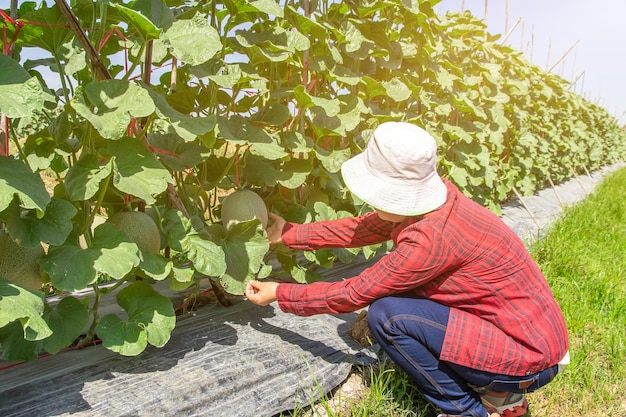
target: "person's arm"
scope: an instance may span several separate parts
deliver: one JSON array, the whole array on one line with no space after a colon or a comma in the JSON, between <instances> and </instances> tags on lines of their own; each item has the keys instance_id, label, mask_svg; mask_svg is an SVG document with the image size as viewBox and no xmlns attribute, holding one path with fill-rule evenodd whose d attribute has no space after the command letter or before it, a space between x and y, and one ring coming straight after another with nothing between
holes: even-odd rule
<instances>
[{"instance_id":1,"label":"person's arm","mask_svg":"<svg viewBox=\"0 0 626 417\"><path fill-rule=\"evenodd\" d=\"M401 242L396 249L383 257L375 264L354 277L338 282L318 282L310 284L291 284L283 283L271 288L272 298L278 300L279 306L283 311L303 316L318 314L336 314L352 312L371 304L374 300L387 296L409 292L454 268L456 260L449 252L449 248L436 237L425 233L419 233L416 240Z\"/></svg>"},{"instance_id":2,"label":"person's arm","mask_svg":"<svg viewBox=\"0 0 626 417\"><path fill-rule=\"evenodd\" d=\"M377 214L372 212L363 216L315 222L304 224L297 224L288 222L276 215L270 215L274 222L268 229L268 235L271 243L281 242L287 246L299 250L314 250L322 248L350 248L361 247L384 242L391 239L391 233L398 224L380 219ZM277 238L277 230L280 230L280 239ZM272 228L276 225L276 229Z\"/></svg>"}]
</instances>

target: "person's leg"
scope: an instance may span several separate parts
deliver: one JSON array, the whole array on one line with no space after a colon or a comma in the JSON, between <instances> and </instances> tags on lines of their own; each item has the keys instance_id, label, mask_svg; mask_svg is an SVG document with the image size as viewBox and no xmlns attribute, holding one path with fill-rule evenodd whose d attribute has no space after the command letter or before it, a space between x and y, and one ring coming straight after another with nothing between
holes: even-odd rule
<instances>
[{"instance_id":1,"label":"person's leg","mask_svg":"<svg viewBox=\"0 0 626 417\"><path fill-rule=\"evenodd\" d=\"M511 393L521 393L530 392L550 382L557 373L557 365L533 375L523 376L506 376L473 369L445 362L439 360L448 321L449 308L429 300L404 297L387 297L373 302L368 311L368 324L375 339L394 362L398 364L412 379L426 398L443 412L452 415L485 417L488 413L480 397L490 399L489 403L515 410L507 415L522 415L528 405L522 395L518 395L514 397L506 395L503 401L493 397L494 392Z\"/></svg>"},{"instance_id":2,"label":"person's leg","mask_svg":"<svg viewBox=\"0 0 626 417\"><path fill-rule=\"evenodd\" d=\"M449 308L429 300L399 297L385 297L374 302L368 309L368 323L374 337L391 359L408 374L426 398L444 413L461 416L484 417L488 415L478 393L471 388L444 362L438 360L445 335L449 313Z\"/></svg>"}]
</instances>

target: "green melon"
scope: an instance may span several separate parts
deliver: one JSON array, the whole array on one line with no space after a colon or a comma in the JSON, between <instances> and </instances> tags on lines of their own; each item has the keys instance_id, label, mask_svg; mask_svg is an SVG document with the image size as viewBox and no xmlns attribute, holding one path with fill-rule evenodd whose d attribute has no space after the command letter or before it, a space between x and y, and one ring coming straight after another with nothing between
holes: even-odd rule
<instances>
[{"instance_id":1,"label":"green melon","mask_svg":"<svg viewBox=\"0 0 626 417\"><path fill-rule=\"evenodd\" d=\"M0 232L0 277L29 290L38 291L41 289L43 282L39 266L37 259L43 257L45 253L43 247L39 245L33 248L23 247L14 242L6 232Z\"/></svg>"},{"instance_id":2,"label":"green melon","mask_svg":"<svg viewBox=\"0 0 626 417\"><path fill-rule=\"evenodd\" d=\"M260 220L263 228L267 228L268 218L268 213L266 205L259 195L250 190L239 190L229 195L223 200L221 209L222 223L227 229L240 222L251 220L255 218Z\"/></svg>"},{"instance_id":3,"label":"green melon","mask_svg":"<svg viewBox=\"0 0 626 417\"><path fill-rule=\"evenodd\" d=\"M124 231L139 248L141 250L145 252L158 253L160 249L160 235L158 227L151 217L143 212L136 211L130 212L118 212L106 221L117 226L120 230Z\"/></svg>"}]
</instances>

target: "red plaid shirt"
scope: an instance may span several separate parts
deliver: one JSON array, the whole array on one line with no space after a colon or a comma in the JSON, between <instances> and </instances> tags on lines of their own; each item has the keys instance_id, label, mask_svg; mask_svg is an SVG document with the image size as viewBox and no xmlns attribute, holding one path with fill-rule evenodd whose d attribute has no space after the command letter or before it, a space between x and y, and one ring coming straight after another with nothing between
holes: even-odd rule
<instances>
[{"instance_id":1,"label":"red plaid shirt","mask_svg":"<svg viewBox=\"0 0 626 417\"><path fill-rule=\"evenodd\" d=\"M302 225L287 223L282 234L283 243L294 249L307 250L334 247L360 247L393 239L396 248L358 275L339 282L318 282L311 284L280 284L277 289L278 304L283 311L303 316L327 313L348 313L364 307L381 297L408 292L420 298L428 298L451 308L447 330L440 359L472 368L500 374L521 375L538 372L558 363L568 350L568 341L566 327L561 311L542 273L530 256L522 241L494 214L465 196L449 181L445 181L449 196L442 207L419 218L413 218L399 224L383 221L373 212L360 217L311 223Z\"/></svg>"}]
</instances>

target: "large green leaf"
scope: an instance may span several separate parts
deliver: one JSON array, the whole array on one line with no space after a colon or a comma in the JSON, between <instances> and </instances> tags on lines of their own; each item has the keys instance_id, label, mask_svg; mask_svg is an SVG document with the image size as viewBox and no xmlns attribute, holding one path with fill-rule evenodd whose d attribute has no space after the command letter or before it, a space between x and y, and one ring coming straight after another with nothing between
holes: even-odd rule
<instances>
[{"instance_id":1,"label":"large green leaf","mask_svg":"<svg viewBox=\"0 0 626 417\"><path fill-rule=\"evenodd\" d=\"M43 346L49 353L54 354L71 345L81 334L88 322L89 318L89 313L86 307L75 297L67 296L62 299L55 308L48 308L43 316L53 332L51 336L47 338L43 341Z\"/></svg>"},{"instance_id":2,"label":"large green leaf","mask_svg":"<svg viewBox=\"0 0 626 417\"><path fill-rule=\"evenodd\" d=\"M31 117L35 113L43 109L46 100L52 101L53 97L48 93L44 91L39 81L36 77L31 77L29 73L16 61L6 55L0 54L0 112L11 118Z\"/></svg>"},{"instance_id":3,"label":"large green leaf","mask_svg":"<svg viewBox=\"0 0 626 417\"><path fill-rule=\"evenodd\" d=\"M273 186L280 184L290 189L294 189L303 184L312 169L311 161L302 159L292 159L285 162L270 161L264 158L253 155L247 155L243 171L246 179L255 185L262 186Z\"/></svg>"},{"instance_id":4,"label":"large green leaf","mask_svg":"<svg viewBox=\"0 0 626 417\"><path fill-rule=\"evenodd\" d=\"M8 362L13 362L32 361L37 359L40 349L41 341L34 341L26 340L24 336L24 332L20 322L16 320L3 327L0 327L0 344L2 347L2 358Z\"/></svg>"},{"instance_id":5,"label":"large green leaf","mask_svg":"<svg viewBox=\"0 0 626 417\"><path fill-rule=\"evenodd\" d=\"M400 102L408 99L411 95L411 91L407 85L398 78L395 77L390 80L381 82L381 84L390 98L397 102Z\"/></svg>"},{"instance_id":6,"label":"large green leaf","mask_svg":"<svg viewBox=\"0 0 626 417\"><path fill-rule=\"evenodd\" d=\"M103 223L94 230L94 238L90 247L83 249L76 245L66 245L55 247L51 247L46 257L40 260L41 267L50 277L53 286L61 290L70 291L82 289L95 282L98 273L104 273L115 279L121 279L140 263L139 250L136 244L132 242L126 234L110 223Z\"/></svg>"},{"instance_id":7,"label":"large green leaf","mask_svg":"<svg viewBox=\"0 0 626 417\"><path fill-rule=\"evenodd\" d=\"M327 115L331 117L339 114L341 102L337 99L328 99L321 97L311 96L301 84L294 89L294 96L302 108L306 109L315 106L320 107Z\"/></svg>"},{"instance_id":8,"label":"large green leaf","mask_svg":"<svg viewBox=\"0 0 626 417\"><path fill-rule=\"evenodd\" d=\"M148 343L157 347L163 347L169 339L176 322L175 313L171 301L158 293L147 283L136 281L120 291L117 296L118 305L125 310L127 318L124 320L114 314L108 314L101 318L96 330L98 335L102 340L105 347L126 356L135 356L144 351Z\"/></svg>"},{"instance_id":9,"label":"large green leaf","mask_svg":"<svg viewBox=\"0 0 626 417\"><path fill-rule=\"evenodd\" d=\"M26 340L31 341L41 340L49 336L53 332L42 317L44 310L44 302L41 294L27 290L11 283L0 277L0 328L1 328L12 322L18 320L23 330L23 335Z\"/></svg>"},{"instance_id":10,"label":"large green leaf","mask_svg":"<svg viewBox=\"0 0 626 417\"><path fill-rule=\"evenodd\" d=\"M351 153L350 149L334 150L328 151L321 148L316 148L316 155L322 164L329 172L334 173L338 172L340 169L342 164L346 161L351 157Z\"/></svg>"},{"instance_id":11,"label":"large green leaf","mask_svg":"<svg viewBox=\"0 0 626 417\"><path fill-rule=\"evenodd\" d=\"M85 153L81 157L68 171L64 181L65 189L70 199L74 201L82 201L87 200L94 196L101 188L101 182L113 172L113 161L109 160L106 164L101 165L97 157L93 154Z\"/></svg>"},{"instance_id":12,"label":"large green leaf","mask_svg":"<svg viewBox=\"0 0 626 417\"><path fill-rule=\"evenodd\" d=\"M121 191L138 197L144 200L149 204L155 202L154 195L159 194L165 191L168 183L172 183L173 180L169 172L156 158L143 142L136 138L126 137L118 141L111 142L109 148L110 153L116 159L114 160L115 174L113 180L114 187Z\"/></svg>"},{"instance_id":13,"label":"large green leaf","mask_svg":"<svg viewBox=\"0 0 626 417\"><path fill-rule=\"evenodd\" d=\"M221 117L218 120L218 130L220 135L229 142L236 143L242 145L250 145L252 153L270 160L277 160L289 156L278 142L278 138L274 135L269 134L264 130L247 121L243 116L235 115L229 118Z\"/></svg>"},{"instance_id":14,"label":"large green leaf","mask_svg":"<svg viewBox=\"0 0 626 417\"><path fill-rule=\"evenodd\" d=\"M220 282L225 290L232 294L240 295L244 294L246 285L248 281L256 277L264 263L263 259L269 248L269 243L266 236L263 232L258 219L239 223L233 226L226 232L222 226L218 224L212 226L209 230L214 235L220 235L221 238L220 243L225 255L226 267L226 271L220 278Z\"/></svg>"},{"instance_id":15,"label":"large green leaf","mask_svg":"<svg viewBox=\"0 0 626 417\"><path fill-rule=\"evenodd\" d=\"M192 142L186 142L176 134L170 133L168 134L153 134L149 135L149 141L153 150L163 164L173 171L184 171L198 165L206 160L210 156L210 151L207 147L201 146Z\"/></svg>"},{"instance_id":16,"label":"large green leaf","mask_svg":"<svg viewBox=\"0 0 626 417\"><path fill-rule=\"evenodd\" d=\"M163 95L159 94L150 88L143 86L155 102L158 116L170 123L178 135L186 141L192 141L196 139L200 136L212 131L215 126L215 116L191 116L181 113L172 107L167 101Z\"/></svg>"},{"instance_id":17,"label":"large green leaf","mask_svg":"<svg viewBox=\"0 0 626 417\"><path fill-rule=\"evenodd\" d=\"M16 204L13 204L10 209L6 211L7 215L0 217L7 221L7 228L14 239L19 240L21 245L27 247L33 247L38 246L42 242L53 245L60 245L65 242L67 237L73 228L72 218L76 215L77 209L68 201L56 198L52 198L46 209L43 217L38 218L34 211L24 212L19 209Z\"/></svg>"},{"instance_id":18,"label":"large green leaf","mask_svg":"<svg viewBox=\"0 0 626 417\"><path fill-rule=\"evenodd\" d=\"M134 28L144 41L158 39L161 32L159 28L149 19L140 12L136 10L131 9L120 4L112 3L108 3L119 15L120 19L131 27ZM155 2L154 5L159 4Z\"/></svg>"},{"instance_id":19,"label":"large green leaf","mask_svg":"<svg viewBox=\"0 0 626 417\"><path fill-rule=\"evenodd\" d=\"M181 242L183 251L187 254L188 258L193 262L195 269L205 275L213 277L218 277L224 274L226 270L225 254L222 248L216 243L206 239L195 232L191 232Z\"/></svg>"},{"instance_id":20,"label":"large green leaf","mask_svg":"<svg viewBox=\"0 0 626 417\"><path fill-rule=\"evenodd\" d=\"M65 43L73 36L72 31L67 24L67 20L61 13L56 5L49 7L43 2L37 9L25 14L21 18L27 23L22 26L17 39L17 44L21 46L41 48L46 51L52 54L58 54ZM33 22L36 24L28 24L28 22ZM39 24L37 23L45 22L45 24Z\"/></svg>"},{"instance_id":21,"label":"large green leaf","mask_svg":"<svg viewBox=\"0 0 626 417\"><path fill-rule=\"evenodd\" d=\"M40 213L44 213L46 207L50 201L50 197L39 175L30 171L23 162L10 156L0 156L0 212L6 209L13 200L16 194L21 202L21 207L28 209L37 209Z\"/></svg>"},{"instance_id":22,"label":"large green leaf","mask_svg":"<svg viewBox=\"0 0 626 417\"><path fill-rule=\"evenodd\" d=\"M209 26L207 19L200 14L196 14L192 19L180 20L176 21L162 36L164 43L169 46L172 55L181 61L193 65L199 65L213 58L222 48L220 37L218 33L213 27Z\"/></svg>"},{"instance_id":23,"label":"large green leaf","mask_svg":"<svg viewBox=\"0 0 626 417\"><path fill-rule=\"evenodd\" d=\"M116 140L124 136L132 117L145 117L151 115L155 110L155 104L146 90L126 80L111 79L99 82L92 82L87 85L83 93L82 89L78 88L71 103L76 112L89 121L104 138Z\"/></svg>"}]
</instances>

